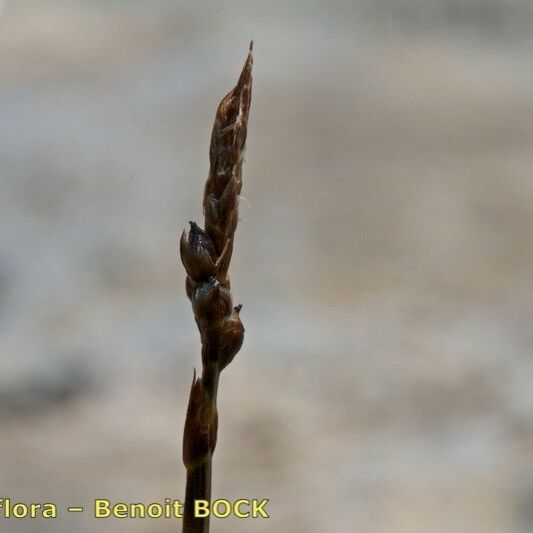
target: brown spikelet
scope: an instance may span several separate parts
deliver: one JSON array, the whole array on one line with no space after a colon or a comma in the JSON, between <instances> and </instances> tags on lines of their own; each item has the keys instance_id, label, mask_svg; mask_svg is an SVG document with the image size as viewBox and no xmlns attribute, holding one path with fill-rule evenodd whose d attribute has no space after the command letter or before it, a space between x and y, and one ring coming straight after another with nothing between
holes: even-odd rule
<instances>
[{"instance_id":1,"label":"brown spikelet","mask_svg":"<svg viewBox=\"0 0 533 533\"><path fill-rule=\"evenodd\" d=\"M239 314L241 306L233 307L228 272L234 245L234 236L238 221L239 198L242 186L242 172L252 88L252 45L236 86L223 99L218 107L212 132L210 148L210 169L204 192L203 209L205 220L205 231L191 221L191 229L183 233L180 243L181 258L187 273L186 294L191 301L202 344L202 376L198 380L194 377L191 389L185 425L183 444L183 460L187 470L187 480L183 532L206 532L209 528L209 518L194 518L194 499L210 499L211 475L211 458L216 444L218 420L216 405L218 382L221 371L232 361L243 343L244 329Z\"/></svg>"},{"instance_id":2,"label":"brown spikelet","mask_svg":"<svg viewBox=\"0 0 533 533\"><path fill-rule=\"evenodd\" d=\"M210 172L205 186L203 206L205 218L206 230L215 244L218 254L222 253L227 240L232 238L237 225L239 196L242 188L242 166L247 135L247 127L252 91L252 74L253 58L251 45L249 54L237 84L234 89L225 96L218 107L212 133L210 149Z\"/></svg>"}]
</instances>

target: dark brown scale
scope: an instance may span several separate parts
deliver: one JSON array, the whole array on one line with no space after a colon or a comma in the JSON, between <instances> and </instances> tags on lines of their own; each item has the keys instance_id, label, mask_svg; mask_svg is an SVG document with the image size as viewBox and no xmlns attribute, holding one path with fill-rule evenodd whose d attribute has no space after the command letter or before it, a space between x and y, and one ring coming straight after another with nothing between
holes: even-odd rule
<instances>
[{"instance_id":1,"label":"dark brown scale","mask_svg":"<svg viewBox=\"0 0 533 533\"><path fill-rule=\"evenodd\" d=\"M208 234L204 231L194 222L190 221L191 228L189 234L189 241L193 247L203 251L206 250L215 261L217 256L215 248L212 240Z\"/></svg>"}]
</instances>

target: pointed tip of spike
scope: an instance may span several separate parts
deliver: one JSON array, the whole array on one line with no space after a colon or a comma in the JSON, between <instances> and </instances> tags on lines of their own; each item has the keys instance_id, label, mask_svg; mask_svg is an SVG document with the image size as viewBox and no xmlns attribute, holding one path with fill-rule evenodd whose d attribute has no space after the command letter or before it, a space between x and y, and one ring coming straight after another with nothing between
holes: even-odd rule
<instances>
[{"instance_id":1,"label":"pointed tip of spike","mask_svg":"<svg viewBox=\"0 0 533 533\"><path fill-rule=\"evenodd\" d=\"M239 92L243 91L246 87L248 89L251 84L253 63L253 53L252 55L253 47L253 41L250 42L249 52L240 75L239 79L235 88L228 94L233 95Z\"/></svg>"},{"instance_id":2,"label":"pointed tip of spike","mask_svg":"<svg viewBox=\"0 0 533 533\"><path fill-rule=\"evenodd\" d=\"M250 42L249 49L250 54L253 50L253 38Z\"/></svg>"}]
</instances>

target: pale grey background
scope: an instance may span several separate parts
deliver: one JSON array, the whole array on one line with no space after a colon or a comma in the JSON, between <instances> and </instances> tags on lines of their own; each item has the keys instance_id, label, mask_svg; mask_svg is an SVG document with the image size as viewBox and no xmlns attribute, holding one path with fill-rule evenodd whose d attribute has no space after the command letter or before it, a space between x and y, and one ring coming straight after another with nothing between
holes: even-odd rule
<instances>
[{"instance_id":1,"label":"pale grey background","mask_svg":"<svg viewBox=\"0 0 533 533\"><path fill-rule=\"evenodd\" d=\"M427 0L235 2L237 1L6 1L0 19L0 497L88 506L94 497L147 502L183 495L184 472L180 458L181 431L193 366L199 367L199 338L183 288L184 272L178 258L178 235L189 219L199 220L202 189L208 168L208 142L217 103L237 79L251 37L255 40L254 91L240 223L231 271L235 300L244 304L242 315L247 330L244 348L223 376L220 392L220 435L215 462L214 497L270 497L270 521L216 521L213 531L524 533L533 531L533 399L532 395L533 227L533 6L528 0ZM60 522L2 522L2 530L41 532L174 531L177 525L165 521L101 522L63 514Z\"/></svg>"}]
</instances>

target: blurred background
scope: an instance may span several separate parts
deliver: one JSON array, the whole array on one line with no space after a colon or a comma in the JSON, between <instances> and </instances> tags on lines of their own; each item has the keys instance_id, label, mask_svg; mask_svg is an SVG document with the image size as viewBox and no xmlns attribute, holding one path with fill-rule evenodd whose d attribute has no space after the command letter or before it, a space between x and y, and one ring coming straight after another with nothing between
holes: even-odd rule
<instances>
[{"instance_id":1,"label":"blurred background","mask_svg":"<svg viewBox=\"0 0 533 533\"><path fill-rule=\"evenodd\" d=\"M254 90L239 228L231 271L233 293L247 331L244 347L222 378L219 403L220 431L214 466L214 498L269 498L270 520L214 520L213 531L418 533L437 532L530 533L533 529L533 176L533 4L527 0L191 1L1 1L0 32L0 496L27 502L58 502L59 520L2 521L2 530L32 532L160 532L180 527L169 520L90 520L92 499L147 503L184 496L181 436L193 368L200 366L200 341L184 288L185 274L178 257L178 237L189 220L201 221L201 197L208 170L208 146L216 106L237 79L252 37L255 42ZM85 515L67 515L66 505L86 505Z\"/></svg>"}]
</instances>

